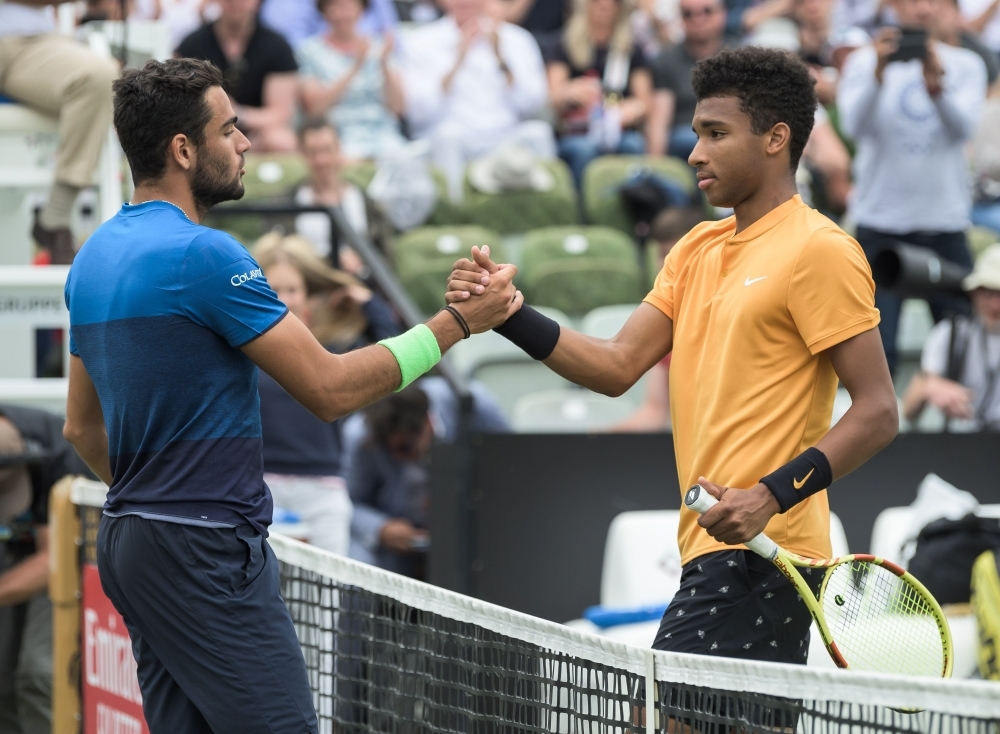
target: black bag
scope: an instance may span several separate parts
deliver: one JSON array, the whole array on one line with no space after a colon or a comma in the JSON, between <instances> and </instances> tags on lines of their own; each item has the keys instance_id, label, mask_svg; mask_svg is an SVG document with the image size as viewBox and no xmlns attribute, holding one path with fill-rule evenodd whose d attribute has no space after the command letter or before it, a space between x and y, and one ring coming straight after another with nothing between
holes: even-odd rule
<instances>
[{"instance_id":1,"label":"black bag","mask_svg":"<svg viewBox=\"0 0 1000 734\"><path fill-rule=\"evenodd\" d=\"M943 519L931 523L924 527L918 536L916 549L907 570L926 586L940 604L969 603L972 568L977 556L988 550L1000 549L1000 519L979 517L972 513L958 520Z\"/></svg>"}]
</instances>

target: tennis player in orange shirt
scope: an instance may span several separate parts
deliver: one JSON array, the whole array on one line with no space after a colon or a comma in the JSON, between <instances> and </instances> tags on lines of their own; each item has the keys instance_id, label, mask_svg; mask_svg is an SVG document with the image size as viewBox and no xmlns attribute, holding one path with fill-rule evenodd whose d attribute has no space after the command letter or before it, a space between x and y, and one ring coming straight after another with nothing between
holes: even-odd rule
<instances>
[{"instance_id":1,"label":"tennis player in orange shirt","mask_svg":"<svg viewBox=\"0 0 1000 734\"><path fill-rule=\"evenodd\" d=\"M804 204L796 192L794 173L813 126L817 101L809 71L795 56L776 50L749 47L725 52L696 66L692 82L698 101L693 126L699 140L689 159L701 189L713 206L733 208L734 216L697 226L673 248L650 293L614 339L602 340L561 327L527 306L496 330L566 379L606 395L620 396L666 354L672 352L670 395L674 443L681 490L699 482L721 501L702 517L682 508L679 532L683 569L680 589L666 611L653 647L657 649L802 664L807 657L810 616L794 590L773 565L741 545L762 531L791 552L818 558L830 557L828 485L864 463L894 438L898 425L895 394L877 328L879 320L870 268L859 245L830 220ZM455 304L479 295L499 268L485 252L473 247L473 261L459 260L450 279L448 301ZM832 429L830 424L838 378L852 396L852 407Z\"/></svg>"}]
</instances>

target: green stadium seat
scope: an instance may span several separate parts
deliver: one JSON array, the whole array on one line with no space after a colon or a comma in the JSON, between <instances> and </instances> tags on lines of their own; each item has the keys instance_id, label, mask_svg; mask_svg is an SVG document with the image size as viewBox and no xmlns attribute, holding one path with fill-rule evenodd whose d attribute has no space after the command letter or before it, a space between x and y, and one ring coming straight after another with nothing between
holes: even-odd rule
<instances>
[{"instance_id":1,"label":"green stadium seat","mask_svg":"<svg viewBox=\"0 0 1000 734\"><path fill-rule=\"evenodd\" d=\"M515 431L522 433L582 433L606 429L628 417L633 409L632 405L624 401L576 388L564 388L526 395L517 401L513 409L512 424Z\"/></svg>"},{"instance_id":2,"label":"green stadium seat","mask_svg":"<svg viewBox=\"0 0 1000 734\"><path fill-rule=\"evenodd\" d=\"M495 233L480 227L468 226L422 227L411 230L398 238L393 247L393 258L400 281L420 308L427 314L431 314L444 306L444 295L448 277L456 260L462 257L468 257L472 246L490 246L492 255L502 262L504 257L501 241Z\"/></svg>"},{"instance_id":3,"label":"green stadium seat","mask_svg":"<svg viewBox=\"0 0 1000 734\"><path fill-rule=\"evenodd\" d=\"M461 208L461 215L466 222L493 230L503 235L518 234L542 227L578 224L579 218L575 189L569 168L561 159L551 160L542 163L553 175L556 184L551 192L525 191L488 194L477 191L466 180L464 198Z\"/></svg>"},{"instance_id":4,"label":"green stadium seat","mask_svg":"<svg viewBox=\"0 0 1000 734\"><path fill-rule=\"evenodd\" d=\"M259 154L247 153L245 163L246 173L243 178L245 193L242 201L252 201L267 200L287 196L290 191L307 177L308 171L304 160L299 154Z\"/></svg>"},{"instance_id":5,"label":"green stadium seat","mask_svg":"<svg viewBox=\"0 0 1000 734\"><path fill-rule=\"evenodd\" d=\"M570 314L580 315L600 306L639 302L644 294L635 248L629 238L616 230L604 227L551 227L530 232L524 239L519 283L528 303L556 308Z\"/></svg>"},{"instance_id":6,"label":"green stadium seat","mask_svg":"<svg viewBox=\"0 0 1000 734\"><path fill-rule=\"evenodd\" d=\"M640 169L647 168L658 175L673 181L693 195L697 191L691 167L684 161L677 158L642 156L602 156L590 163L584 171L581 189L587 223L615 228L631 236L632 232L632 222L618 192L620 185Z\"/></svg>"}]
</instances>

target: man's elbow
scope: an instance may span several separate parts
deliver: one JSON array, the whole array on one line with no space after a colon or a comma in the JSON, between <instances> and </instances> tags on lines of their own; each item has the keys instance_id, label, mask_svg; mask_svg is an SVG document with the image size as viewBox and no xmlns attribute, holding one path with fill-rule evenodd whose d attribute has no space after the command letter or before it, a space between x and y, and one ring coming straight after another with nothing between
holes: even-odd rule
<instances>
[{"instance_id":1,"label":"man's elbow","mask_svg":"<svg viewBox=\"0 0 1000 734\"><path fill-rule=\"evenodd\" d=\"M83 442L87 432L85 428L80 424L67 419L64 424L63 429L63 436L74 448L78 448Z\"/></svg>"},{"instance_id":2,"label":"man's elbow","mask_svg":"<svg viewBox=\"0 0 1000 734\"><path fill-rule=\"evenodd\" d=\"M888 445L897 436L899 429L899 422L898 405L894 393L879 401L876 414L873 418L871 425L875 427L876 439L880 449Z\"/></svg>"}]
</instances>

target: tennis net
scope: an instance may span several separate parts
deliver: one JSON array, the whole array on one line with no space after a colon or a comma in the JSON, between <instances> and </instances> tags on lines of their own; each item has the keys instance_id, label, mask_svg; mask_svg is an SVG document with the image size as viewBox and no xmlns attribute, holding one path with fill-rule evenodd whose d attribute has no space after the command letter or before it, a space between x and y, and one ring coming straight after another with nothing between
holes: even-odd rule
<instances>
[{"instance_id":1,"label":"tennis net","mask_svg":"<svg viewBox=\"0 0 1000 734\"><path fill-rule=\"evenodd\" d=\"M636 648L415 581L274 534L269 541L281 564L282 591L299 637L323 734L420 734L434 732L467 734L728 734L749 732L820 734L908 733L935 734L1000 734L1000 686L994 683L890 676L657 652ZM84 516L84 557L95 536L100 495L73 492Z\"/></svg>"}]
</instances>

